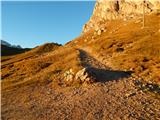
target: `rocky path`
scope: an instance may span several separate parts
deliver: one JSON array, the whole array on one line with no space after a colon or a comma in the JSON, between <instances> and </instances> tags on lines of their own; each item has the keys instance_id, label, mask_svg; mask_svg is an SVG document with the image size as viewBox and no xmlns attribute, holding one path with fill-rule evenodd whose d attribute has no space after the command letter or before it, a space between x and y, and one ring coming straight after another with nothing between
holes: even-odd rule
<instances>
[{"instance_id":1,"label":"rocky path","mask_svg":"<svg viewBox=\"0 0 160 120\"><path fill-rule=\"evenodd\" d=\"M129 71L127 72L123 71L113 70L109 67L108 67L104 64L98 60L94 57L92 56L87 52L85 50L79 49L80 54L80 58L83 66L85 67L89 67L93 69L96 74L97 72L96 77L97 75L97 80L100 82L104 82L112 80L117 80L122 78L126 78L130 77L131 72Z\"/></svg>"},{"instance_id":2,"label":"rocky path","mask_svg":"<svg viewBox=\"0 0 160 120\"><path fill-rule=\"evenodd\" d=\"M25 86L10 92L3 92L2 97L2 120L64 120L160 120L160 100L156 97L148 93L143 92L137 88L135 86L130 76L130 74L122 71L114 71L100 62L86 51L80 49L80 57L83 67L91 67L97 72L98 78L97 76L98 82L85 86L78 86L57 88L53 86L49 83L42 84L38 83L32 86Z\"/></svg>"},{"instance_id":3,"label":"rocky path","mask_svg":"<svg viewBox=\"0 0 160 120\"><path fill-rule=\"evenodd\" d=\"M92 67L106 69L110 69L108 68L103 64L96 59L87 52L85 50L81 49L79 49L80 54L80 58L82 63L84 67Z\"/></svg>"}]
</instances>

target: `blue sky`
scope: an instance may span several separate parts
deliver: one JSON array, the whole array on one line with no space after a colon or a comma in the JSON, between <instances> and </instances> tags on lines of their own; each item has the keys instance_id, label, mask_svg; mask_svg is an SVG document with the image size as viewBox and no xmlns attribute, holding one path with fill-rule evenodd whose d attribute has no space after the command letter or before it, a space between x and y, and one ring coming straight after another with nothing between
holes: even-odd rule
<instances>
[{"instance_id":1,"label":"blue sky","mask_svg":"<svg viewBox=\"0 0 160 120\"><path fill-rule=\"evenodd\" d=\"M20 45L23 47L29 47L29 48L46 43L47 42L56 42L62 44L63 44L79 36L82 30L83 25L87 22L92 14L93 9L94 7L95 1L63 1L55 2L57 1L43 2L45 1L37 2L27 2L21 1L17 2L5 1L6 2L2 2L2 39L12 44Z\"/></svg>"}]
</instances>

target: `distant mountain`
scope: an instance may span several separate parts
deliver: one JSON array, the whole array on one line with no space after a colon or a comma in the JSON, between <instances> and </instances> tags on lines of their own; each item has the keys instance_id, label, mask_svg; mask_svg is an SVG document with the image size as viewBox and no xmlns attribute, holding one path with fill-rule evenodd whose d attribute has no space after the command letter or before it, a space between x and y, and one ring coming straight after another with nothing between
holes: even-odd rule
<instances>
[{"instance_id":1,"label":"distant mountain","mask_svg":"<svg viewBox=\"0 0 160 120\"><path fill-rule=\"evenodd\" d=\"M23 48L19 45L12 45L9 43L3 40L1 40L1 56L15 55L16 54L22 53L31 49L28 48Z\"/></svg>"},{"instance_id":2,"label":"distant mountain","mask_svg":"<svg viewBox=\"0 0 160 120\"><path fill-rule=\"evenodd\" d=\"M11 44L3 40L1 40L1 44L6 46L11 47Z\"/></svg>"},{"instance_id":3,"label":"distant mountain","mask_svg":"<svg viewBox=\"0 0 160 120\"><path fill-rule=\"evenodd\" d=\"M21 48L19 49L23 48L19 45L12 45L9 43L3 40L1 40L1 44L6 46L16 48Z\"/></svg>"}]
</instances>

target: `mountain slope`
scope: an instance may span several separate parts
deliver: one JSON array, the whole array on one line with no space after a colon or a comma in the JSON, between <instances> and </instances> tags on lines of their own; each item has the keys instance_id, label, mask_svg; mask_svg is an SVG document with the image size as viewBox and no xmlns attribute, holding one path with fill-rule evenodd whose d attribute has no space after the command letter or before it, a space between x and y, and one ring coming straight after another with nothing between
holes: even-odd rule
<instances>
[{"instance_id":1,"label":"mountain slope","mask_svg":"<svg viewBox=\"0 0 160 120\"><path fill-rule=\"evenodd\" d=\"M128 120L147 119L158 120L160 115L160 78L159 74L160 68L160 25L159 21L160 17L160 13L153 13L146 16L145 28L142 28L142 18L136 18L125 21L122 19L117 19L103 23L105 30L99 31L91 29L75 39L62 46L51 49L47 50L40 46L32 50L14 57L7 61L2 62L2 119L18 119L29 120L27 119L36 120L62 120L66 119L73 120L117 120L121 119Z\"/></svg>"}]
</instances>

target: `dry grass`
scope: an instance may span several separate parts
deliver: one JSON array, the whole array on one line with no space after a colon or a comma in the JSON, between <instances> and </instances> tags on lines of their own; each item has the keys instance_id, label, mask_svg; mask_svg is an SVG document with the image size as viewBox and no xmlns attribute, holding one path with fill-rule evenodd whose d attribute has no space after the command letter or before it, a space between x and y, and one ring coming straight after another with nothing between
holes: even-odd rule
<instances>
[{"instance_id":1,"label":"dry grass","mask_svg":"<svg viewBox=\"0 0 160 120\"><path fill-rule=\"evenodd\" d=\"M55 75L56 77L58 73L58 77L55 79L63 79L63 73L67 70L71 68L76 72L78 70L79 70L81 65L79 59L78 60L79 54L78 50L77 50L73 48L61 48L56 51L50 52L50 53L40 57L29 59L13 63L11 67L9 66L6 67L2 69L2 79L6 79L5 80L2 84L2 89L4 85L4 89L5 88L12 86L16 86L16 85L25 83L27 81L33 82L36 80L40 80L44 81L48 79L53 80L54 82Z\"/></svg>"}]
</instances>

